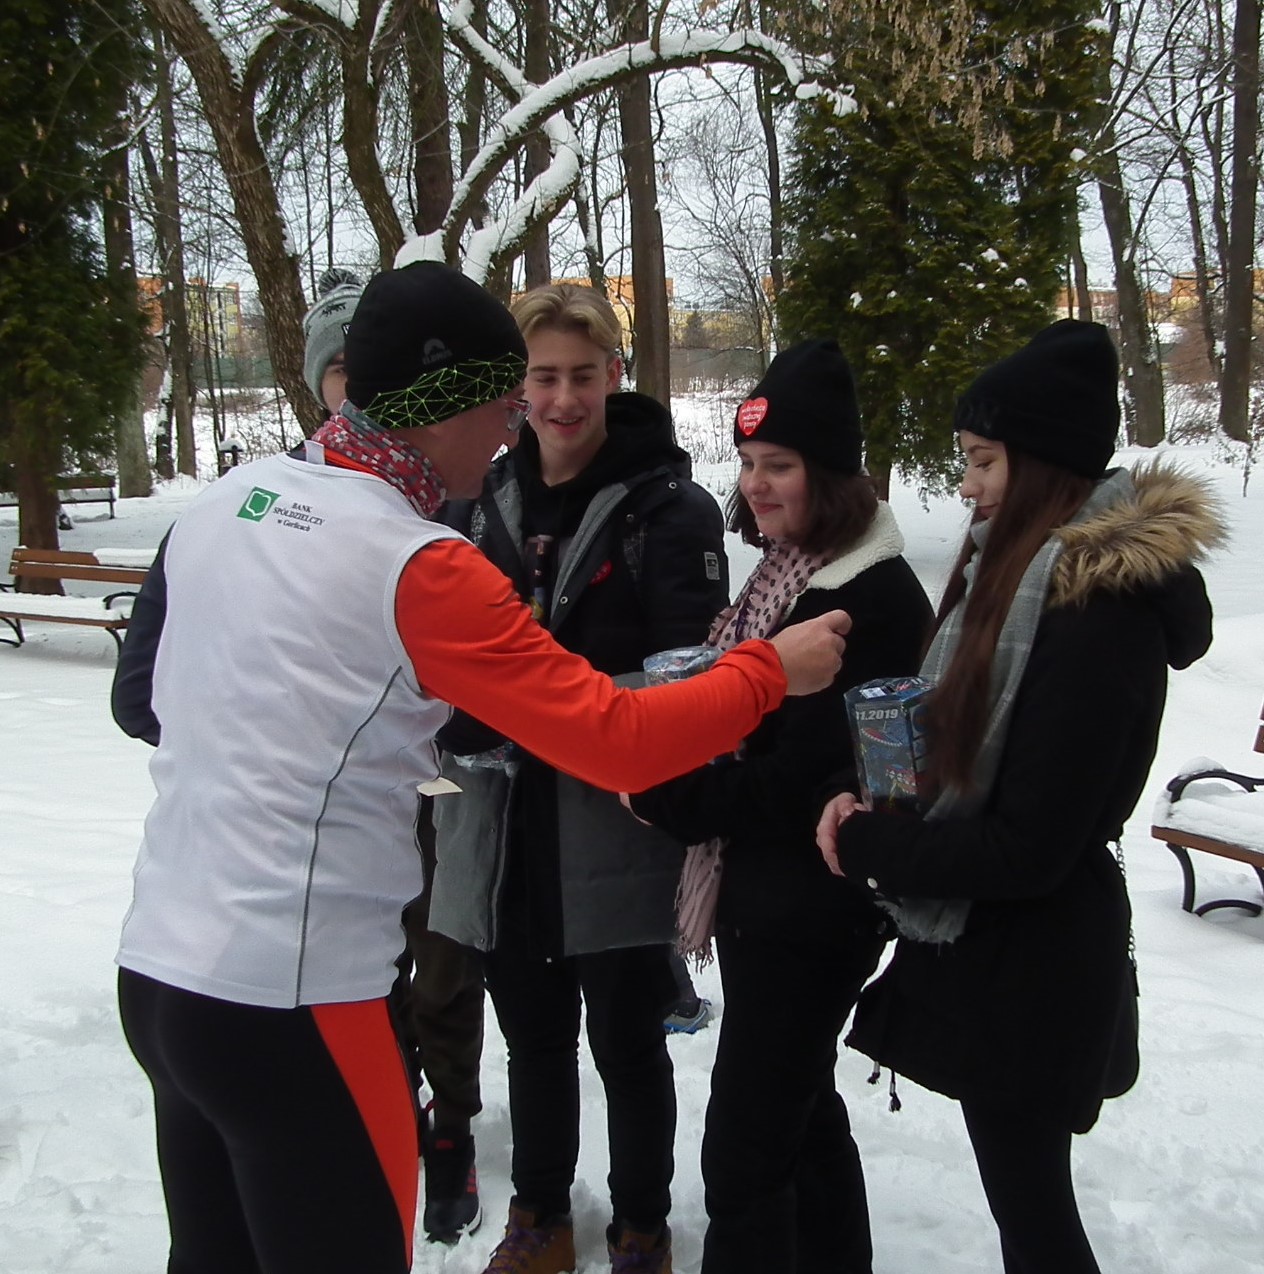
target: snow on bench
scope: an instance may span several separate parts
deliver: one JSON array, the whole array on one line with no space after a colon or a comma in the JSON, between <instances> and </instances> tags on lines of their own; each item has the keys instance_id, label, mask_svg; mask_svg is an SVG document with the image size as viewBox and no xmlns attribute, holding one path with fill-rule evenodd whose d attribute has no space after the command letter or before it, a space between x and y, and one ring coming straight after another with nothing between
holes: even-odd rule
<instances>
[{"instance_id":1,"label":"snow on bench","mask_svg":"<svg viewBox=\"0 0 1264 1274\"><path fill-rule=\"evenodd\" d=\"M153 548L117 547L99 547L91 554L102 567L116 567L146 570L151 566L157 551Z\"/></svg>"},{"instance_id":2,"label":"snow on bench","mask_svg":"<svg viewBox=\"0 0 1264 1274\"><path fill-rule=\"evenodd\" d=\"M12 552L9 568L14 584L0 586L0 618L15 635L0 639L18 647L26 640L22 620L96 626L107 630L121 649L120 631L127 627L135 588L143 582L154 554L151 549L109 550L105 561L92 553L39 550L18 546ZM14 591L20 579L82 580L108 584L115 583L130 585L131 589L111 594L104 598L73 597ZM131 561L118 560L121 555Z\"/></svg>"},{"instance_id":3,"label":"snow on bench","mask_svg":"<svg viewBox=\"0 0 1264 1274\"><path fill-rule=\"evenodd\" d=\"M1218 899L1195 907L1195 876L1190 849L1241 862L1252 868L1264 890L1264 777L1255 777L1231 771L1214 760L1200 756L1187 762L1168 784L1156 802L1153 813L1152 835L1166 845L1180 863L1184 884L1182 909L1199 916L1223 907L1241 908L1258 917L1264 909L1259 903L1238 899ZM1259 727L1254 750L1264 753L1264 726Z\"/></svg>"}]
</instances>

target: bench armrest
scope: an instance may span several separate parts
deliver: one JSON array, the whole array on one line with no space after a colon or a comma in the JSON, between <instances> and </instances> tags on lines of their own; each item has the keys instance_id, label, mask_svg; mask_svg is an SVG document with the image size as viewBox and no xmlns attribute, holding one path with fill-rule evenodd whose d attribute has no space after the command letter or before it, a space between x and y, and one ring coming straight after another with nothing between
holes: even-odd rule
<instances>
[{"instance_id":1,"label":"bench armrest","mask_svg":"<svg viewBox=\"0 0 1264 1274\"><path fill-rule=\"evenodd\" d=\"M1171 796L1173 802L1179 799L1189 785L1200 780L1214 778L1236 782L1248 792L1253 792L1264 785L1264 778L1255 778L1220 769L1211 769L1175 777L1167 785L1167 790Z\"/></svg>"}]
</instances>

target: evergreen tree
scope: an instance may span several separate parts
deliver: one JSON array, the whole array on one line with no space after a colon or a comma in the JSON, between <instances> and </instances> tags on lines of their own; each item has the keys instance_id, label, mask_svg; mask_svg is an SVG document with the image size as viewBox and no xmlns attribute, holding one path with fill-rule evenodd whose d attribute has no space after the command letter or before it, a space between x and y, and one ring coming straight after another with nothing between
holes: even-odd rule
<instances>
[{"instance_id":1,"label":"evergreen tree","mask_svg":"<svg viewBox=\"0 0 1264 1274\"><path fill-rule=\"evenodd\" d=\"M33 547L56 546L56 476L66 468L105 463L110 453L116 416L126 403L140 359L141 322L134 287L105 271L100 246L101 160L122 93L115 91L137 73L133 0L25 0L0 12L0 238L0 479L19 493L19 539Z\"/></svg>"},{"instance_id":2,"label":"evergreen tree","mask_svg":"<svg viewBox=\"0 0 1264 1274\"><path fill-rule=\"evenodd\" d=\"M880 476L896 465L933 489L947 485L959 468L951 426L954 398L980 368L1016 347L1052 318L1075 200L1073 152L1087 127L1104 39L1088 22L1096 10L1080 0L1054 0L1026 5L973 4L956 9L961 36L953 54L958 70L946 65L938 15L919 5L934 39L919 63L908 26L901 38L874 23L848 26L853 51L839 75L852 77L860 109L844 116L819 97L798 108L787 194L787 217L792 239L778 312L782 343L805 336L836 335L856 371L872 472Z\"/></svg>"}]
</instances>

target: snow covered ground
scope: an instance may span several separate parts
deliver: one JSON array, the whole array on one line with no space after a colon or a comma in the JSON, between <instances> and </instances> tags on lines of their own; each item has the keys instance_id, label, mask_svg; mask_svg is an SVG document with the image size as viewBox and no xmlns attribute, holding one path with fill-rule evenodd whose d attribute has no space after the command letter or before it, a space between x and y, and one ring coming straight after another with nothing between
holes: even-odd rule
<instances>
[{"instance_id":1,"label":"snow covered ground","mask_svg":"<svg viewBox=\"0 0 1264 1274\"><path fill-rule=\"evenodd\" d=\"M146 1081L124 1045L115 1013L113 956L148 798L147 747L118 733L107 710L115 647L105 632L33 624L24 648L0 647L0 1151L0 1269L10 1274L144 1274L165 1268L165 1228ZM1210 474L1226 500L1234 541L1206 570L1218 617L1216 644L1203 662L1175 677L1150 790L1124 835L1141 977L1142 1078L1135 1091L1107 1106L1098 1128L1074 1145L1082 1209L1103 1269L1114 1274L1256 1274L1264 1245L1264 919L1227 911L1199 920L1180 911L1180 874L1168 851L1148 837L1152 797L1187 758L1205 754L1251 774L1264 771L1264 759L1250 751L1264 686L1264 494L1259 483L1243 498L1241 476L1206 448L1178 452L1190 468ZM867 1059L844 1053L837 1069L867 1167L878 1274L980 1274L1001 1269L995 1238L955 1104L904 1082L901 1114L888 1114L885 1086L866 1087ZM476 1127L486 1219L481 1232L452 1249L418 1244L415 1271L477 1274L498 1237L510 1190L504 1049L490 1013L484 1068L485 1110ZM717 1031L672 1039L680 1106L673 1224L678 1272L698 1270L704 1218L697 1152ZM581 1274L604 1272L606 1150L600 1082L585 1061L583 1147L574 1199ZM197 487L184 479L149 500L122 500L115 521L93 506L78 510L64 547L152 547ZM924 509L911 489L897 488L892 501L909 543L908 557L934 596L961 535L965 512L956 500L934 500ZM1199 856L1200 896L1255 895L1258 886L1245 868ZM776 1118L775 1093L751 1091L750 1118ZM719 491L732 479L732 466L707 465L698 476ZM751 550L733 543L733 579L740 584L753 558ZM0 554L16 541L16 516L0 512ZM714 968L701 974L698 987L724 1009ZM768 1005L768 1030L777 1031L776 1003Z\"/></svg>"}]
</instances>

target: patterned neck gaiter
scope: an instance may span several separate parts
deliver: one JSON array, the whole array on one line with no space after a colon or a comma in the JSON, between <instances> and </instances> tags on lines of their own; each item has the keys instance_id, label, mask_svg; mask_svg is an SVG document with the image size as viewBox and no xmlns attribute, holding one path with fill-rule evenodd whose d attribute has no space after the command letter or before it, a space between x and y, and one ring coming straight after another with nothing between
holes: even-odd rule
<instances>
[{"instance_id":1,"label":"patterned neck gaiter","mask_svg":"<svg viewBox=\"0 0 1264 1274\"><path fill-rule=\"evenodd\" d=\"M441 477L428 458L390 432L381 429L349 403L344 403L342 411L334 415L317 430L311 440L377 475L400 491L424 518L431 519L447 497Z\"/></svg>"}]
</instances>

